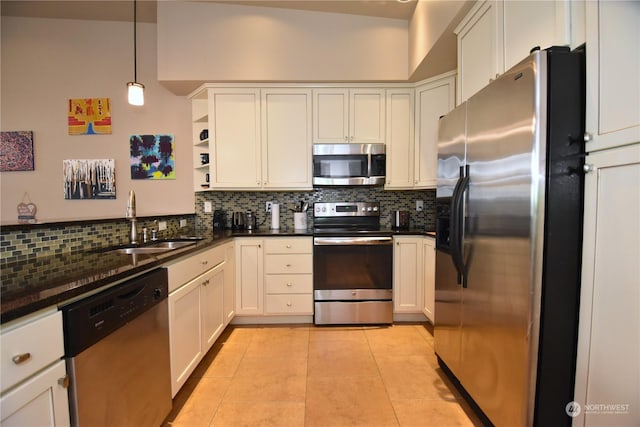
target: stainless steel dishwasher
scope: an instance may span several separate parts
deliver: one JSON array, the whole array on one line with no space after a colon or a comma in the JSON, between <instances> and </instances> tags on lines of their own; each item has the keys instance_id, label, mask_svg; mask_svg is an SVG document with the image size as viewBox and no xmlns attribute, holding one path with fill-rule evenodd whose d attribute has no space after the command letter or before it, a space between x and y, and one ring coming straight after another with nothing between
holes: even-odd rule
<instances>
[{"instance_id":1,"label":"stainless steel dishwasher","mask_svg":"<svg viewBox=\"0 0 640 427\"><path fill-rule=\"evenodd\" d=\"M157 269L96 294L62 307L65 342L65 355L70 381L69 396L72 425L81 427L112 426L160 426L172 408L170 377L168 318L168 281L166 269Z\"/></svg>"}]
</instances>

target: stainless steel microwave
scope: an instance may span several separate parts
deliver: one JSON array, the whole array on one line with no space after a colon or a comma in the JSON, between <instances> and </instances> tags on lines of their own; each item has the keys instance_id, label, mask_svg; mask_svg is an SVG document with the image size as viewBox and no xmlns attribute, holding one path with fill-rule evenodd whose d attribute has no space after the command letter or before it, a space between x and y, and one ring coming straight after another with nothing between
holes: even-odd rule
<instances>
[{"instance_id":1,"label":"stainless steel microwave","mask_svg":"<svg viewBox=\"0 0 640 427\"><path fill-rule=\"evenodd\" d=\"M313 186L353 186L366 185L370 186L385 185L386 159L385 144L361 144L346 143L342 144L313 144Z\"/></svg>"}]
</instances>

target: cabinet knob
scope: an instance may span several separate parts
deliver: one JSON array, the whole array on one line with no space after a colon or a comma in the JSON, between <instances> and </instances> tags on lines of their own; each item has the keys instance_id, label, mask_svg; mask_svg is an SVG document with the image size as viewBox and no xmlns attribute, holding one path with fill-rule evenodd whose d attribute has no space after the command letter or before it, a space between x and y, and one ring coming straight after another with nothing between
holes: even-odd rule
<instances>
[{"instance_id":1,"label":"cabinet knob","mask_svg":"<svg viewBox=\"0 0 640 427\"><path fill-rule=\"evenodd\" d=\"M206 266L208 263L208 261L206 260L204 260L201 262L203 266Z\"/></svg>"},{"instance_id":2,"label":"cabinet knob","mask_svg":"<svg viewBox=\"0 0 640 427\"><path fill-rule=\"evenodd\" d=\"M286 305L289 307L293 306L292 305L292 304L289 300Z\"/></svg>"},{"instance_id":3,"label":"cabinet knob","mask_svg":"<svg viewBox=\"0 0 640 427\"><path fill-rule=\"evenodd\" d=\"M32 355L28 352L26 353L20 354L12 357L12 360L14 364L18 365L30 360L31 356Z\"/></svg>"},{"instance_id":4,"label":"cabinet knob","mask_svg":"<svg viewBox=\"0 0 640 427\"><path fill-rule=\"evenodd\" d=\"M589 132L585 132L583 138L585 143L593 140L593 135Z\"/></svg>"},{"instance_id":5,"label":"cabinet knob","mask_svg":"<svg viewBox=\"0 0 640 427\"><path fill-rule=\"evenodd\" d=\"M291 267L291 264L286 264L286 267L289 268Z\"/></svg>"},{"instance_id":6,"label":"cabinet knob","mask_svg":"<svg viewBox=\"0 0 640 427\"><path fill-rule=\"evenodd\" d=\"M58 379L57 383L62 387L66 389L69 387L70 383L69 375L65 375L64 377Z\"/></svg>"},{"instance_id":7,"label":"cabinet knob","mask_svg":"<svg viewBox=\"0 0 640 427\"><path fill-rule=\"evenodd\" d=\"M208 279L202 282L202 284L203 286L207 286L210 282L210 280Z\"/></svg>"},{"instance_id":8,"label":"cabinet knob","mask_svg":"<svg viewBox=\"0 0 640 427\"><path fill-rule=\"evenodd\" d=\"M584 173L589 173L593 171L594 169L593 165L591 164L585 164L584 163L583 168Z\"/></svg>"},{"instance_id":9,"label":"cabinet knob","mask_svg":"<svg viewBox=\"0 0 640 427\"><path fill-rule=\"evenodd\" d=\"M289 283L286 283L287 288L288 287L292 287L292 285L289 281Z\"/></svg>"},{"instance_id":10,"label":"cabinet knob","mask_svg":"<svg viewBox=\"0 0 640 427\"><path fill-rule=\"evenodd\" d=\"M292 245L288 244L287 243L286 248L291 248L291 246Z\"/></svg>"}]
</instances>

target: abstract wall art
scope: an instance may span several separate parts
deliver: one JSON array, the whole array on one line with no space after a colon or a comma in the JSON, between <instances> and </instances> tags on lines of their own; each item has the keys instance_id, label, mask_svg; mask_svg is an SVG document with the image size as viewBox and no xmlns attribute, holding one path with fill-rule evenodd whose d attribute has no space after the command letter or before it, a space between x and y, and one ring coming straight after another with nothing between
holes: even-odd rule
<instances>
[{"instance_id":1,"label":"abstract wall art","mask_svg":"<svg viewBox=\"0 0 640 427\"><path fill-rule=\"evenodd\" d=\"M64 192L64 199L116 199L115 159L73 159L73 160L63 160Z\"/></svg>"},{"instance_id":2,"label":"abstract wall art","mask_svg":"<svg viewBox=\"0 0 640 427\"><path fill-rule=\"evenodd\" d=\"M175 171L174 138L173 134L160 134L156 135L130 135L130 157L131 179L163 180L172 179L176 179Z\"/></svg>"},{"instance_id":3,"label":"abstract wall art","mask_svg":"<svg viewBox=\"0 0 640 427\"><path fill-rule=\"evenodd\" d=\"M81 135L108 134L112 133L111 121L110 98L84 98L82 99L69 99L68 104L68 131L69 135Z\"/></svg>"},{"instance_id":4,"label":"abstract wall art","mask_svg":"<svg viewBox=\"0 0 640 427\"><path fill-rule=\"evenodd\" d=\"M15 171L34 171L33 131L6 131L0 132L0 172Z\"/></svg>"}]
</instances>

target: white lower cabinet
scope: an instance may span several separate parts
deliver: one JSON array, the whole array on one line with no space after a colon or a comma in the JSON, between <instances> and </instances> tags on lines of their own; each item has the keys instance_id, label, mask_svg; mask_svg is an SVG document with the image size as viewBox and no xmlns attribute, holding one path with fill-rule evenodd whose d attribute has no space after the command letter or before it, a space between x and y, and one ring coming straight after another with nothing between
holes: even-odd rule
<instances>
[{"instance_id":1,"label":"white lower cabinet","mask_svg":"<svg viewBox=\"0 0 640 427\"><path fill-rule=\"evenodd\" d=\"M573 426L640 426L640 272L640 190L640 142L629 146L605 150L589 154L584 161L593 168L585 177L584 236L575 393L574 401L581 406L573 421Z\"/></svg>"},{"instance_id":2,"label":"white lower cabinet","mask_svg":"<svg viewBox=\"0 0 640 427\"><path fill-rule=\"evenodd\" d=\"M65 364L63 360L64 350L61 313L57 311L42 317L20 321L12 326L3 325L3 330L0 336L0 366L2 373L2 393L0 399L0 423L3 427L16 426L67 426L70 422L67 387L68 383Z\"/></svg>"},{"instance_id":3,"label":"white lower cabinet","mask_svg":"<svg viewBox=\"0 0 640 427\"><path fill-rule=\"evenodd\" d=\"M422 267L422 237L412 236L394 236L393 271L393 291L394 313L422 313L424 303L422 277L423 276Z\"/></svg>"},{"instance_id":4,"label":"white lower cabinet","mask_svg":"<svg viewBox=\"0 0 640 427\"><path fill-rule=\"evenodd\" d=\"M313 314L312 251L312 238L306 237L297 237L239 238L235 240L236 248L236 316L259 316L252 318L259 323L264 315L264 321L269 322L266 316L271 316L271 321L277 315L302 315L307 316Z\"/></svg>"},{"instance_id":5,"label":"white lower cabinet","mask_svg":"<svg viewBox=\"0 0 640 427\"><path fill-rule=\"evenodd\" d=\"M225 326L229 324L235 315L235 244L231 242L224 245L225 253L225 261L226 267L224 271L225 275L223 295L223 306L224 322Z\"/></svg>"},{"instance_id":6,"label":"white lower cabinet","mask_svg":"<svg viewBox=\"0 0 640 427\"><path fill-rule=\"evenodd\" d=\"M432 324L435 324L435 253L435 239L430 237L423 237L422 258L423 277L424 295L424 304L423 313Z\"/></svg>"},{"instance_id":7,"label":"white lower cabinet","mask_svg":"<svg viewBox=\"0 0 640 427\"><path fill-rule=\"evenodd\" d=\"M65 362L61 360L43 371L27 380L1 397L0 402L0 410L2 417L0 423L3 427L48 426L68 426L70 422L67 390L61 383L61 379L65 378L66 374Z\"/></svg>"},{"instance_id":8,"label":"white lower cabinet","mask_svg":"<svg viewBox=\"0 0 640 427\"><path fill-rule=\"evenodd\" d=\"M207 352L213 345L233 316L233 309L229 307L229 301L233 299L233 272L233 258L229 259L228 254L233 251L233 242L214 248L167 266L170 280L169 309L169 319L172 397L176 395ZM171 282L172 277L186 277L189 271L187 267L194 264L194 258L198 261L194 265L210 267L206 271L181 286Z\"/></svg>"}]
</instances>

